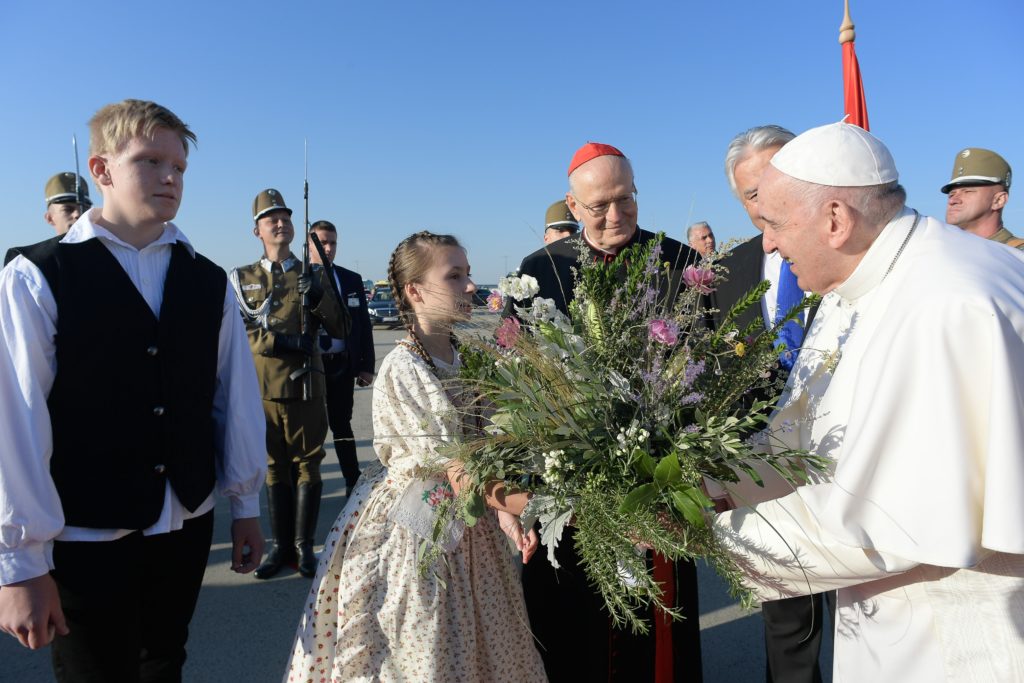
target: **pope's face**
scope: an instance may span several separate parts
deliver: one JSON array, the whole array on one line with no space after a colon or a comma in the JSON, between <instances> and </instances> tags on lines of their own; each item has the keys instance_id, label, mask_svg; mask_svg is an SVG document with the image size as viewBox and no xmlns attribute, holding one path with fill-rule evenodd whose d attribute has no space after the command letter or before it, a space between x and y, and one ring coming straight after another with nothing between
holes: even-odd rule
<instances>
[{"instance_id":1,"label":"pope's face","mask_svg":"<svg viewBox=\"0 0 1024 683\"><path fill-rule=\"evenodd\" d=\"M954 187L949 193L947 201L946 220L948 224L964 227L968 227L976 221L982 219L999 210L1005 202L1006 190L1000 185Z\"/></svg>"},{"instance_id":2,"label":"pope's face","mask_svg":"<svg viewBox=\"0 0 1024 683\"><path fill-rule=\"evenodd\" d=\"M616 252L629 243L637 229L637 207L633 175L628 161L621 157L606 155L591 160L574 171L572 181L573 192L567 193L566 202L576 219L584 224L586 237L596 246L607 251Z\"/></svg>"},{"instance_id":3,"label":"pope's face","mask_svg":"<svg viewBox=\"0 0 1024 683\"><path fill-rule=\"evenodd\" d=\"M760 214L758 206L759 183L763 173L772 158L782 146L775 146L751 153L735 165L733 175L739 198L752 223L758 230L763 231L764 227L760 219Z\"/></svg>"},{"instance_id":4,"label":"pope's face","mask_svg":"<svg viewBox=\"0 0 1024 683\"><path fill-rule=\"evenodd\" d=\"M294 237L294 229L290 213L282 208L265 214L258 219L254 231L257 237L268 247L278 247L290 245Z\"/></svg>"},{"instance_id":5,"label":"pope's face","mask_svg":"<svg viewBox=\"0 0 1024 683\"><path fill-rule=\"evenodd\" d=\"M773 167L768 166L760 180L757 200L759 208L758 220L763 227L766 250L776 251L788 261L801 289L821 294L825 294L841 282L837 277L838 270L834 262L834 252L828 243L828 224L823 207L808 206L802 196L793 189L792 181Z\"/></svg>"}]
</instances>

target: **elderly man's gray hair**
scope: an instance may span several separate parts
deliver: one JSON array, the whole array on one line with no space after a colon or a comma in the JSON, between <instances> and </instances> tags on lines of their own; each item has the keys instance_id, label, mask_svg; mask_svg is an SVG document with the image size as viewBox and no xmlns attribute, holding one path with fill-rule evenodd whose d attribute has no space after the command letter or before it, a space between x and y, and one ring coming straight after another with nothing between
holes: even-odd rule
<instances>
[{"instance_id":1,"label":"elderly man's gray hair","mask_svg":"<svg viewBox=\"0 0 1024 683\"><path fill-rule=\"evenodd\" d=\"M738 190L735 182L734 173L736 165L749 154L773 147L780 147L796 137L794 133L778 125L771 124L762 126L753 127L734 137L728 147L725 159L725 172L732 191L739 198Z\"/></svg>"},{"instance_id":2,"label":"elderly man's gray hair","mask_svg":"<svg viewBox=\"0 0 1024 683\"><path fill-rule=\"evenodd\" d=\"M700 221L694 223L687 228L686 234L686 238L688 242L691 240L693 230L698 229L696 228L704 227L710 230L712 229L708 222L704 221Z\"/></svg>"}]
</instances>

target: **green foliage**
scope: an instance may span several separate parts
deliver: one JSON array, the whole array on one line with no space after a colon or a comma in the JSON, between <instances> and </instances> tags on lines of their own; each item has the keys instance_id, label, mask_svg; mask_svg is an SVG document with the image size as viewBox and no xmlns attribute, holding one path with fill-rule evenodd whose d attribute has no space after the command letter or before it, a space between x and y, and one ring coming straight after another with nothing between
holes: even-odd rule
<instances>
[{"instance_id":1,"label":"green foliage","mask_svg":"<svg viewBox=\"0 0 1024 683\"><path fill-rule=\"evenodd\" d=\"M645 615L651 606L666 609L642 548L650 548L669 559L705 557L744 601L739 572L716 542L706 521L714 506L703 490L704 479L734 483L743 474L760 481L753 464L764 461L795 485L805 480L809 471L825 469L826 463L807 454L780 449L765 454L748 437L765 428L780 387L776 379L777 352L771 344L776 335L753 325L741 330L734 322L746 309L758 305L769 284L761 283L728 311L719 330L708 329L706 301L695 288L682 288L684 264L665 263L656 242L630 246L611 265L585 257L578 264L574 299L569 316L540 314L543 302L516 308L524 331L510 350L482 339L464 345L461 380L469 385L489 419L482 435L456 443L448 454L462 461L471 483L455 501L457 512L469 525L484 513L483 488L496 481L535 494L523 515L523 523L541 522L541 540L555 565L555 548L571 527L581 562L615 623L646 631ZM656 321L672 334L653 335L651 324ZM701 264L720 272L720 265Z\"/></svg>"}]
</instances>

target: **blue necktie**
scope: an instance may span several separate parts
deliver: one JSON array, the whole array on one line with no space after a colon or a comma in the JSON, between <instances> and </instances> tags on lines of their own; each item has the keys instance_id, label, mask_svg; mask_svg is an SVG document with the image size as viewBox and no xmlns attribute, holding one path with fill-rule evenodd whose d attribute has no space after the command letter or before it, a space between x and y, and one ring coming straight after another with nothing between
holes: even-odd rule
<instances>
[{"instance_id":1,"label":"blue necktie","mask_svg":"<svg viewBox=\"0 0 1024 683\"><path fill-rule=\"evenodd\" d=\"M786 317L790 310L801 303L804 297L804 293L798 285L796 276L792 273L789 262L784 260L780 271L775 319L772 323L777 324ZM780 354L780 365L787 370L792 369L797 357L804 335L803 324L804 316L802 310L798 319L787 322L779 331L774 345L777 349L781 343L785 343L787 350Z\"/></svg>"}]
</instances>

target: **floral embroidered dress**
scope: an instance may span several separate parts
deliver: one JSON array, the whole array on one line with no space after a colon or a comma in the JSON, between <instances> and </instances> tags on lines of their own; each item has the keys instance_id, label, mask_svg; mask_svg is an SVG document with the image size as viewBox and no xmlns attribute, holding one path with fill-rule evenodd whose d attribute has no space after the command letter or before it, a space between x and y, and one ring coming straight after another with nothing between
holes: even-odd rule
<instances>
[{"instance_id":1,"label":"floral embroidered dress","mask_svg":"<svg viewBox=\"0 0 1024 683\"><path fill-rule=\"evenodd\" d=\"M445 556L425 577L418 569L417 550L433 524L432 507L451 492L443 478L429 475L439 461L438 448L464 427L450 396L459 361L450 367L434 358L439 375L402 343L384 358L373 393L374 444L380 463L365 471L325 543L325 547L296 637L285 681L289 683L349 683L358 681L489 682L546 681L543 665L530 633L516 560L494 514L486 515L473 527L453 531Z\"/></svg>"}]
</instances>

